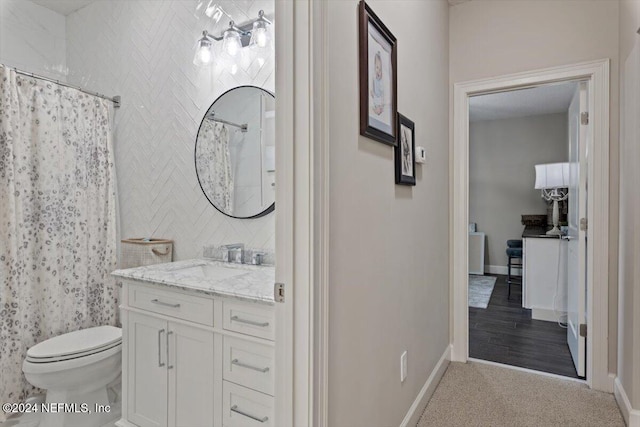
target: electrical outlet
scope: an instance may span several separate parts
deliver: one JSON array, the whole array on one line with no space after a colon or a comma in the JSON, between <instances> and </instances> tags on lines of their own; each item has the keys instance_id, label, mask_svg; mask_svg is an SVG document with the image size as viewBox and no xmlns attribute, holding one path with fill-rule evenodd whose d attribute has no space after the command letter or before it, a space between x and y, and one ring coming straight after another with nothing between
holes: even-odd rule
<instances>
[{"instance_id":1,"label":"electrical outlet","mask_svg":"<svg viewBox=\"0 0 640 427\"><path fill-rule=\"evenodd\" d=\"M407 351L404 351L401 356L401 382L404 382L406 379L408 374L407 361Z\"/></svg>"}]
</instances>

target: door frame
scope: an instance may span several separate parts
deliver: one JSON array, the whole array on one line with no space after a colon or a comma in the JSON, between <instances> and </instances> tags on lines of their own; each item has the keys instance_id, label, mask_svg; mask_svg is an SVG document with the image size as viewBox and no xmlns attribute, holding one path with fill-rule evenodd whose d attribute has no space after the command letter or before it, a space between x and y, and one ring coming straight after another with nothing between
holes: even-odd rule
<instances>
[{"instance_id":1,"label":"door frame","mask_svg":"<svg viewBox=\"0 0 640 427\"><path fill-rule=\"evenodd\" d=\"M276 100L276 135L278 142L276 153L276 282L285 284L285 299L283 303L276 303L275 384L275 426L327 426L328 408L328 241L329 177L328 168L327 95L326 26L327 2L310 0L275 0Z\"/></svg>"},{"instance_id":2,"label":"door frame","mask_svg":"<svg viewBox=\"0 0 640 427\"><path fill-rule=\"evenodd\" d=\"M587 147L590 157L588 168L589 185L587 195L589 201L587 209L588 223L587 238L590 243L587 247L587 320L588 330L587 351L587 383L591 388L608 392L613 392L613 381L608 372L608 338L609 194L609 87L610 59L599 60L453 84L453 140L451 152L451 166L452 216L450 233L452 237L451 257L452 317L452 361L465 362L469 359L468 326L468 283L469 161L469 97L479 95L538 86L550 83L577 80L587 80L589 89L589 133Z\"/></svg>"}]
</instances>

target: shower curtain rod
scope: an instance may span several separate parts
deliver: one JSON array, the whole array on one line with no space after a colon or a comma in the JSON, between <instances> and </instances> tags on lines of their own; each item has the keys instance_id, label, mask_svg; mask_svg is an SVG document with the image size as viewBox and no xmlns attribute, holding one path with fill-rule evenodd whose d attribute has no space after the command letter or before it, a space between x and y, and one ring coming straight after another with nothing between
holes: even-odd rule
<instances>
[{"instance_id":1,"label":"shower curtain rod","mask_svg":"<svg viewBox=\"0 0 640 427\"><path fill-rule=\"evenodd\" d=\"M13 69L16 73L35 78L51 82L57 84L61 86L67 87L78 90L84 93L101 98L105 99L112 102L115 108L119 108L121 104L121 96L118 95L113 97L109 97L99 93L95 92L89 91L78 86L75 86L58 80L28 72L12 67L4 65L6 68Z\"/></svg>"},{"instance_id":2,"label":"shower curtain rod","mask_svg":"<svg viewBox=\"0 0 640 427\"><path fill-rule=\"evenodd\" d=\"M217 119L211 115L208 118L213 121L225 124L239 128L242 132L247 132L248 126L247 124L238 124L228 121L221 119Z\"/></svg>"}]
</instances>

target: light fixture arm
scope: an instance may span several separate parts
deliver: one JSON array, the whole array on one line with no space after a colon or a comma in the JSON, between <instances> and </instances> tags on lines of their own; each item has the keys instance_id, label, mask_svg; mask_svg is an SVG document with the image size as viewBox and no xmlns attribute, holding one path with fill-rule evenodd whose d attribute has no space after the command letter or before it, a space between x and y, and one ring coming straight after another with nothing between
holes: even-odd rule
<instances>
[{"instance_id":1,"label":"light fixture arm","mask_svg":"<svg viewBox=\"0 0 640 427\"><path fill-rule=\"evenodd\" d=\"M258 18L253 22L262 21L268 24L272 24L272 22L268 19L266 18L263 10L260 10L258 14Z\"/></svg>"},{"instance_id":2,"label":"light fixture arm","mask_svg":"<svg viewBox=\"0 0 640 427\"><path fill-rule=\"evenodd\" d=\"M212 41L219 41L223 40L223 38L222 36L218 37L211 34L206 30L203 30L202 33L203 38Z\"/></svg>"},{"instance_id":3,"label":"light fixture arm","mask_svg":"<svg viewBox=\"0 0 640 427\"><path fill-rule=\"evenodd\" d=\"M233 20L229 22L229 26L227 30L227 31L232 30L230 31L235 31L241 35L242 36L249 35L249 32L242 29L236 26L235 22Z\"/></svg>"},{"instance_id":4,"label":"light fixture arm","mask_svg":"<svg viewBox=\"0 0 640 427\"><path fill-rule=\"evenodd\" d=\"M229 30L237 32L241 36L249 36L254 23L259 21L264 22L271 25L273 23L268 19L266 18L263 10L260 10L257 18L239 26L236 25L235 21L231 20L228 27L225 31L229 31ZM204 29L202 33L204 38L214 41L222 41L224 37L223 33L222 35L216 36L212 34L205 30Z\"/></svg>"}]
</instances>

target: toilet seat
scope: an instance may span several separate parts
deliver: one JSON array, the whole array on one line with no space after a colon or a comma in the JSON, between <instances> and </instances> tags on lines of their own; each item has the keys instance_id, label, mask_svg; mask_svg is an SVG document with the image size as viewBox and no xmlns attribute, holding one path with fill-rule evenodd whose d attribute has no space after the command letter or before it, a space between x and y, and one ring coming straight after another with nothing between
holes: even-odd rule
<instances>
[{"instance_id":1,"label":"toilet seat","mask_svg":"<svg viewBox=\"0 0 640 427\"><path fill-rule=\"evenodd\" d=\"M100 326L76 331L51 338L40 343L30 348L27 352L27 356L25 361L32 363L54 363L94 355L121 346L122 336L122 332L120 328L109 326Z\"/></svg>"}]
</instances>

